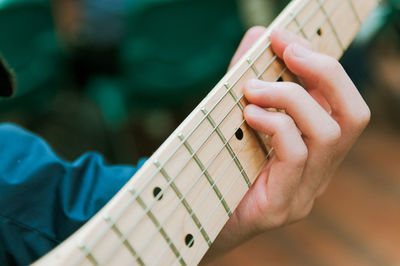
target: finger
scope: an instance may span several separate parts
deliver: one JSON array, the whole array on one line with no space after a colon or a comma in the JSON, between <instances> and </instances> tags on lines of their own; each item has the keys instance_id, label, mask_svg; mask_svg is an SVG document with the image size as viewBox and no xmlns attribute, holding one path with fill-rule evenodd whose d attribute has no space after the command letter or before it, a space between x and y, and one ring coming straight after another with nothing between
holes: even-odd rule
<instances>
[{"instance_id":1,"label":"finger","mask_svg":"<svg viewBox=\"0 0 400 266\"><path fill-rule=\"evenodd\" d=\"M256 26L251 28L246 32L246 33L243 38L231 61L228 69L230 69L252 46L265 32L266 28L260 26Z\"/></svg>"},{"instance_id":2,"label":"finger","mask_svg":"<svg viewBox=\"0 0 400 266\"><path fill-rule=\"evenodd\" d=\"M281 28L272 32L271 37L271 46L274 51L278 57L283 58L284 50L291 44L296 43L301 45L309 49L314 50L310 42L302 38L291 32ZM320 92L306 88L310 94L328 113L332 112L330 106Z\"/></svg>"},{"instance_id":3,"label":"finger","mask_svg":"<svg viewBox=\"0 0 400 266\"><path fill-rule=\"evenodd\" d=\"M278 57L283 58L283 55L285 50L287 46L293 43L297 43L312 50L312 46L310 42L302 38L291 32L281 28L280 28L273 31L270 38L271 42L271 47Z\"/></svg>"},{"instance_id":4,"label":"finger","mask_svg":"<svg viewBox=\"0 0 400 266\"><path fill-rule=\"evenodd\" d=\"M363 129L369 121L370 115L370 111L353 83L337 60L329 56L313 52L311 44L307 41L292 33L281 29L273 32L271 36L271 45L274 51L279 57L283 58L290 71L302 78L307 88L314 97L322 95L324 99L320 97L315 98L326 110L331 111L333 116L348 125ZM325 101L329 103L329 108L326 106Z\"/></svg>"},{"instance_id":5,"label":"finger","mask_svg":"<svg viewBox=\"0 0 400 266\"><path fill-rule=\"evenodd\" d=\"M361 96L351 80L348 76L345 71L337 60L329 56L317 53L296 44L291 44L286 49L284 53L284 61L288 68L295 74L301 77L307 87L320 91L331 106L333 114L343 118L352 117L353 114L365 108L365 104Z\"/></svg>"},{"instance_id":6,"label":"finger","mask_svg":"<svg viewBox=\"0 0 400 266\"><path fill-rule=\"evenodd\" d=\"M244 116L248 124L254 129L271 137L271 143L274 148L275 154L279 161L291 162L291 159L299 156L293 156L296 154L301 155L305 155L306 151L305 145L302 139L292 118L287 115L280 113L267 111L255 105L249 104L244 111Z\"/></svg>"},{"instance_id":7,"label":"finger","mask_svg":"<svg viewBox=\"0 0 400 266\"><path fill-rule=\"evenodd\" d=\"M292 117L302 133L314 144L322 145L325 147L335 143L340 137L340 127L334 119L308 94L306 90L296 83L286 82L268 82L252 79L247 82L243 91L248 101L261 107L271 107L284 110Z\"/></svg>"},{"instance_id":8,"label":"finger","mask_svg":"<svg viewBox=\"0 0 400 266\"><path fill-rule=\"evenodd\" d=\"M271 143L274 148L275 155L268 166L268 172L264 171L256 182L254 190L258 191L257 195L264 195L265 199L261 205L266 212L272 212L276 213L286 210L290 204L300 183L303 169L307 158L307 148L300 135L294 122L288 115L277 112L269 112L255 105L250 104L244 109L244 114L248 124L254 129L270 136L271 138Z\"/></svg>"}]
</instances>

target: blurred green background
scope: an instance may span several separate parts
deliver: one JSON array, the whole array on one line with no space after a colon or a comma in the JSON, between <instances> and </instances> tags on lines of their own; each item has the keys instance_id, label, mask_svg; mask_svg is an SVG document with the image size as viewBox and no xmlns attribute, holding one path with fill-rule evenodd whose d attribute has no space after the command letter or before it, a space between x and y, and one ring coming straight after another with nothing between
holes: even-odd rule
<instances>
[{"instance_id":1,"label":"blurred green background","mask_svg":"<svg viewBox=\"0 0 400 266\"><path fill-rule=\"evenodd\" d=\"M16 95L11 99L0 99L0 121L15 122L45 138L61 157L71 161L83 152L94 150L103 154L109 162L135 164L139 157L149 156L209 91L224 74L231 58L246 29L255 24L267 26L289 1L256 0L78 0L2 0L0 4L0 51L15 73L18 87ZM369 66L374 59L375 51L389 40L395 51L399 46L399 1L388 1L381 7L357 42L350 48L342 62L361 90L367 90L370 82L388 82L380 75L374 76ZM393 107L398 106L398 97L390 97ZM399 93L397 85L386 92L394 94Z\"/></svg>"}]
</instances>

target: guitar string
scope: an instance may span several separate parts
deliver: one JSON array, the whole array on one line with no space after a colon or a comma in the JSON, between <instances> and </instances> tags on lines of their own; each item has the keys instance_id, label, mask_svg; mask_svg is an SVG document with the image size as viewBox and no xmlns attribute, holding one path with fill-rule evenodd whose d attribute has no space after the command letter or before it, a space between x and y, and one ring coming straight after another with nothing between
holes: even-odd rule
<instances>
[{"instance_id":1,"label":"guitar string","mask_svg":"<svg viewBox=\"0 0 400 266\"><path fill-rule=\"evenodd\" d=\"M239 178L234 178L234 183L235 185L238 180L241 180L240 176L246 169L255 159L254 155L263 150L260 146L257 149L246 163L239 172L238 174ZM226 172L235 160L231 160L228 166L224 168L223 174L219 176L218 180L225 176ZM168 246L166 246L158 258L152 265L154 265L161 259L164 254L168 249ZM205 227L203 223L202 224L201 228L200 228L193 233L193 234L198 235L198 232ZM273 149L271 149L265 157L267 160L273 151ZM225 197L225 195L224 194L220 201L218 201L216 206L219 206L222 201ZM184 221L182 227L186 223L190 216L187 216ZM245 145L237 154L236 152L235 157L237 157L240 153L245 147ZM179 233L179 229L178 231L174 233L173 237L176 237ZM195 237L192 238L194 239L187 244L189 245L193 244ZM209 219L210 215L208 215L205 220L207 224ZM261 170L258 166L256 171L257 173ZM263 166L266 162L264 159L261 164ZM215 208L211 213L211 214L215 212L218 208ZM231 189L230 188L229 190L230 186L227 191L227 193L229 193ZM196 207L201 207L201 205L196 205ZM252 134L250 138L254 136ZM232 182L231 185L232 187Z\"/></svg>"},{"instance_id":2,"label":"guitar string","mask_svg":"<svg viewBox=\"0 0 400 266\"><path fill-rule=\"evenodd\" d=\"M168 218L179 206L182 201L185 197L198 182L204 173L209 167L213 162L213 160L211 160L211 161L203 171L198 177L195 183L194 183L180 200L177 204L175 209L172 210L167 217ZM144 213L132 227L128 231L126 234L129 238L129 236L143 217L145 217L146 213ZM154 238L157 234L158 230L160 230L167 220L163 220L165 221L161 222L156 231L150 239L149 241ZM225 144L222 148L214 157L215 158L218 156L221 151L225 150L225 146L229 143L223 143ZM242 95L232 106L233 109L242 98L243 97ZM195 212L191 212L189 217L192 217ZM179 175L179 171L174 178L172 179L174 179ZM246 121L242 119L242 123L239 127ZM120 240L122 241L122 242L126 240L126 238L124 238ZM143 251L141 250L136 253L139 254ZM152 205L147 208L151 210ZM230 140L234 135L234 134L229 138ZM313 12L313 14L309 17L312 17L315 12ZM209 194L211 190L206 194L208 195ZM216 181L213 186L211 188L217 183ZM318 7L317 9L314 11L318 11ZM113 252L112 252L110 256L112 256ZM146 246L148 244L145 244L145 248Z\"/></svg>"},{"instance_id":3,"label":"guitar string","mask_svg":"<svg viewBox=\"0 0 400 266\"><path fill-rule=\"evenodd\" d=\"M325 16L324 21L317 26L311 35L307 38L309 41L314 37L318 30L322 25L326 23L326 22L329 18L338 8L343 2L343 0L342 0ZM218 206L222 201L222 199L220 199L218 204L216 208L210 213L205 222L206 223L202 223L202 227L204 228L208 221L212 216L212 214L216 211ZM202 202L200 199L199 203L193 207L193 212L194 214L196 209L197 211L197 207L202 207L201 206L197 205L201 202ZM278 76L277 80L287 69L286 67L285 67ZM173 235L171 239L174 239L179 232L179 231ZM186 218L183 225L188 221L190 217L186 217ZM199 234L199 233L202 228L201 228L195 233ZM168 248L169 247L165 247L163 253L168 249ZM229 194L229 193L231 189L229 189L225 195ZM301 31L299 29L297 33ZM262 74L263 73L258 74L261 76ZM209 194L211 190L209 190L208 194ZM182 257L184 253L181 253Z\"/></svg>"},{"instance_id":4,"label":"guitar string","mask_svg":"<svg viewBox=\"0 0 400 266\"><path fill-rule=\"evenodd\" d=\"M283 69L281 73L278 76L278 78L285 72L286 68L284 69ZM193 213L197 213L195 211L197 206L199 205L197 204L193 209ZM297 32L297 34L300 30L301 32L302 27L300 27ZM186 221L191 217L189 216L184 220ZM210 189L206 195L207 196L211 191ZM260 73L258 76L259 77L260 75L261 77L263 73ZM325 19L321 25L325 23L326 21ZM202 201L203 200L199 200L198 203L201 203ZM243 97L242 95L241 99ZM203 199L205 198L204 196Z\"/></svg>"},{"instance_id":5,"label":"guitar string","mask_svg":"<svg viewBox=\"0 0 400 266\"><path fill-rule=\"evenodd\" d=\"M149 209L151 209L150 207ZM114 221L114 223L115 223L115 222Z\"/></svg>"},{"instance_id":6,"label":"guitar string","mask_svg":"<svg viewBox=\"0 0 400 266\"><path fill-rule=\"evenodd\" d=\"M228 192L232 190L232 189L240 179L240 175L238 175L238 178L234 179L233 180L229 187ZM221 203L223 201L219 201L214 209L210 214L206 221L206 223L208 222L210 217L211 217L211 214L214 214L218 207ZM265 161L263 161L257 168L257 172L260 172L265 166ZM199 236L199 231L196 231L194 234L192 241L188 244L190 245L194 243L194 240L196 236ZM184 258L183 257L185 254L190 248L188 248L181 253L180 252L180 257ZM156 262L151 265L156 265L156 264L162 257L163 256L159 256L156 260ZM270 151L268 155L265 156L266 160L271 152L272 151ZM248 162L247 166L251 164L252 161L251 161L249 162ZM240 173L246 169L244 168L243 168L239 174L242 174ZM259 147L257 152L261 150ZM222 228L217 228L215 229L219 230ZM166 250L166 248L163 249Z\"/></svg>"},{"instance_id":7,"label":"guitar string","mask_svg":"<svg viewBox=\"0 0 400 266\"><path fill-rule=\"evenodd\" d=\"M153 233L149 238L148 240L141 249L137 251L137 255L133 257L136 259L141 256L140 255L146 248L147 246L154 237L158 235L157 233ZM184 199L185 199L187 195L198 181L201 180L201 176L204 174L200 174L196 181L191 186L187 192L178 200L180 200L176 207L178 207L180 202ZM109 257L106 258L105 263L107 263L120 247L123 243L119 242L110 253ZM135 228L136 228L137 224L134 224L128 231L125 236L126 238L130 236ZM245 148L248 142L252 139L253 135L248 135L250 136L245 139L245 144L238 153ZM164 226L168 219L164 219L157 228L155 228L156 232L158 232L162 226ZM167 218L174 213L177 209L178 208L174 208L171 212L168 213ZM222 148L215 157L216 159L220 153L220 152L224 150L223 146ZM231 138L236 135L234 133L231 137ZM235 161L232 157L231 162ZM195 214L192 210L191 215ZM125 237L124 239L121 239L121 241L125 241ZM229 139L225 144L224 147L229 141ZM211 164L213 161L212 159Z\"/></svg>"},{"instance_id":8,"label":"guitar string","mask_svg":"<svg viewBox=\"0 0 400 266\"><path fill-rule=\"evenodd\" d=\"M247 161L236 177L236 178L231 179L233 180L228 188L228 192L230 192L234 185L241 179L240 177L243 172L247 170L247 167L251 165L254 161L255 160L253 156L251 156L251 159ZM158 261L163 257L164 253L168 250L168 245L166 248L165 246L162 252L151 265L157 265ZM197 230L195 231L194 231L192 236L193 236L192 240L187 244L189 245L193 245L194 243L194 239L196 239L196 237L200 237L198 233L201 231ZM255 167L259 173L266 164L266 160L262 160L260 164ZM217 207L212 210L210 214L214 214L220 204L225 197L223 194L223 198L217 202L216 206ZM262 153L262 148L258 147L256 151L252 154L254 155L261 151ZM265 159L269 158L269 157L273 150L270 150L266 156L265 154ZM183 256L186 251L190 249L191 248L187 248L187 250L186 250L181 253L180 252L180 257L184 257ZM210 215L205 219L206 223L209 221ZM204 228L204 224L202 224L202 228Z\"/></svg>"},{"instance_id":9,"label":"guitar string","mask_svg":"<svg viewBox=\"0 0 400 266\"><path fill-rule=\"evenodd\" d=\"M163 226L166 221L168 221L168 217L173 213L180 204L178 203L176 208L171 211L163 223L161 223L157 229L159 230ZM146 247L150 240L151 241L154 237L154 236L158 234L154 233L153 235L144 246L141 250L137 252L137 254L141 254L142 252ZM195 212L195 208L194 208L191 214L185 219L185 223ZM191 187L188 192L182 197L184 199L186 195L189 191L190 193ZM211 192L211 188L206 195L206 196ZM281 76L281 75L285 70L283 70L282 73L278 75L278 77ZM213 186L217 183L218 183L219 178L218 179ZM128 234L129 236L132 231L130 230ZM232 159L230 164L234 163ZM243 120L241 124L242 124L246 121ZM209 166L205 167L208 169ZM324 23L327 21L325 20L323 23ZM223 178L223 175L219 177L221 178L222 176ZM202 175L201 173L200 178ZM121 240L124 241L125 239ZM262 74L263 73L259 74L262 75ZM241 99L243 97L242 95ZM223 147L222 150L224 150ZM217 156L219 154L218 152ZM131 229L134 230L134 228ZM201 230L201 229L202 228L198 229ZM298 31L299 32L300 28ZM232 135L231 138L233 137ZM198 206L197 204L196 207ZM173 236L172 239L174 238Z\"/></svg>"},{"instance_id":10,"label":"guitar string","mask_svg":"<svg viewBox=\"0 0 400 266\"><path fill-rule=\"evenodd\" d=\"M155 172L142 187L141 189L137 191L136 195L133 195L126 206L122 210L113 221L113 224L108 224L106 229L101 233L98 236L93 242L93 243L89 249L84 243L80 243L81 246L85 246L87 251L83 253L80 260L75 264L78 264L84 260L87 255L99 242L110 230L114 223L124 214L126 210L136 199L140 194L147 186L160 171L171 158L176 153L186 140L190 137L206 118L224 98L239 81L251 67L258 58L268 49L270 45L270 41L268 41L266 45L257 55L254 59L244 70L239 76L239 77L229 88L217 101L203 118L197 124L190 132L170 154L164 163L163 163L157 168ZM286 28L293 20L304 8L312 0L307 0L284 25L283 27ZM187 161L189 162L191 158ZM217 127L213 128L216 129Z\"/></svg>"},{"instance_id":11,"label":"guitar string","mask_svg":"<svg viewBox=\"0 0 400 266\"><path fill-rule=\"evenodd\" d=\"M343 2L344 1L340 1L329 13L324 12L325 16L324 15L325 18L323 22L317 27L316 28L317 30L312 33L313 34L306 39L311 40L318 31L319 28L328 21L330 21L330 18L332 14L336 11ZM355 10L352 0L346 0L349 5L355 16L359 16L358 15ZM278 76L278 78L284 73L287 68L285 67L282 71ZM322 8L323 2L319 1L318 0L319 8ZM305 35L303 32L301 26L296 33L301 32ZM264 69L263 72L262 72L257 76L258 78L263 75ZM193 208L193 213L195 213L195 212L197 205ZM359 26L361 26L361 22L359 19L358 22ZM190 216L185 219L184 223L188 220ZM207 194L208 195L211 191L210 189ZM224 197L219 201L223 202L222 201ZM333 33L337 35L336 31ZM333 32L336 29L332 29ZM199 228L200 231L203 228ZM202 202L200 199L199 203ZM343 48L342 51L343 53ZM267 157L268 159L268 154Z\"/></svg>"},{"instance_id":12,"label":"guitar string","mask_svg":"<svg viewBox=\"0 0 400 266\"><path fill-rule=\"evenodd\" d=\"M173 208L171 212L168 213L167 217L168 218L163 220L157 228L155 228L156 232L158 232L165 224L168 220L167 220L177 209L182 202L191 191L194 187L200 181L202 176L203 176L206 169L199 174L199 175L193 183L185 193L181 197L175 208ZM235 136L235 133L233 133L230 138L226 140L220 150L215 154L213 158L210 159L210 161L206 167L207 168L211 166L221 153L222 151L226 150L226 145L228 145L230 140ZM151 240L157 235L157 233L153 233L148 240L141 250L137 251L137 255L138 254L142 253ZM139 219L132 227L127 230L125 237L127 238L133 231L134 230L141 219ZM241 150L245 148L247 144L253 136L253 135L250 134L245 140L245 144L243 146ZM122 243L118 243L118 244L111 253L110 256L112 256ZM192 216L195 212L192 210L191 214L190 212L190 217L193 217ZM235 157L231 159L231 162L234 162ZM245 120L243 120L240 126L244 124ZM126 239L124 238L120 240L123 242ZM218 181L217 179L214 184L215 185ZM107 262L108 260L109 259L104 260ZM139 254L138 257L140 257Z\"/></svg>"},{"instance_id":13,"label":"guitar string","mask_svg":"<svg viewBox=\"0 0 400 266\"><path fill-rule=\"evenodd\" d=\"M238 157L241 153L249 144L250 140L255 139L255 133L251 133L246 139L244 143L238 152L233 154L234 155L227 164L219 175L215 180L215 181L211 187L200 200L201 201L206 198L213 191L213 187L217 185L219 181L225 177L227 172ZM159 226L154 233L153 233L139 252L143 252L147 247L147 246L157 234L156 232L161 228ZM189 214L185 219L182 224L185 224L187 219L190 219L198 211L194 209L199 205L195 205L192 210ZM178 208L174 208L167 216L164 220L162 226L165 226L168 221L168 218L172 216ZM189 194L189 192L193 189L194 185L192 185L186 193L184 197ZM203 225L197 230L206 230ZM179 232L179 228L178 231L173 233L174 238ZM243 166L239 174L242 174L244 170ZM167 247L164 252L167 250L170 243L165 247ZM201 176L195 181L201 180ZM262 148L259 147L257 151L258 151ZM245 123L244 119L242 123ZM177 207L180 205L176 206Z\"/></svg>"},{"instance_id":14,"label":"guitar string","mask_svg":"<svg viewBox=\"0 0 400 266\"><path fill-rule=\"evenodd\" d=\"M327 17L329 17L328 15ZM320 4L321 4L321 3L320 2ZM323 3L322 2L322 4L323 4Z\"/></svg>"},{"instance_id":15,"label":"guitar string","mask_svg":"<svg viewBox=\"0 0 400 266\"><path fill-rule=\"evenodd\" d=\"M321 27L338 8L343 2L344 1L340 1L340 3L336 5L334 9L329 12L325 18L324 22L323 23L322 22L320 26L316 28L318 30L319 27ZM216 206L216 207L210 214L208 218L205 223L202 224L206 225L208 221L212 216L212 212L213 213L217 210L218 206ZM186 252L189 249L187 249L180 253L180 257L183 257ZM312 39L317 32L318 31L316 31L312 33L312 35L308 38L311 39ZM233 187L233 185L231 185L229 191L228 189L228 194L230 191ZM219 201L218 205L220 205L222 201ZM199 235L199 231L197 231L196 234ZM283 72L287 69L285 66L285 70L284 68ZM237 178L234 182L235 183L237 182ZM215 232L213 232L209 235L211 235ZM346 1L350 1L352 0L348 0ZM217 229L218 231L218 228ZM194 237L193 238L194 240Z\"/></svg>"}]
</instances>

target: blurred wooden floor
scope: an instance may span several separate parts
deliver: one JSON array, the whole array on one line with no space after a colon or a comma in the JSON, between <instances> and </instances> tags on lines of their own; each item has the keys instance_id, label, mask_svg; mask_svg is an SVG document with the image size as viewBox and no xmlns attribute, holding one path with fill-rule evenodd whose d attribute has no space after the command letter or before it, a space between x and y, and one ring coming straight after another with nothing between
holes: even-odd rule
<instances>
[{"instance_id":1,"label":"blurred wooden floor","mask_svg":"<svg viewBox=\"0 0 400 266\"><path fill-rule=\"evenodd\" d=\"M350 153L336 173L326 193L316 201L315 207L309 217L305 220L287 227L260 235L217 260L211 265L364 265L400 265L400 130L378 125L370 125Z\"/></svg>"}]
</instances>

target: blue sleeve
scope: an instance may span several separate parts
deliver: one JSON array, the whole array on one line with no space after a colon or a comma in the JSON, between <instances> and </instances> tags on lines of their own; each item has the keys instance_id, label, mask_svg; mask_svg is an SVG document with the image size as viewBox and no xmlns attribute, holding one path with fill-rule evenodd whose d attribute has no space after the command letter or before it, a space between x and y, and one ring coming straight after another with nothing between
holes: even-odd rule
<instances>
[{"instance_id":1,"label":"blue sleeve","mask_svg":"<svg viewBox=\"0 0 400 266\"><path fill-rule=\"evenodd\" d=\"M129 179L136 172L137 168L132 166L107 166L100 155L96 153L87 153L71 163L61 160L42 139L11 124L0 124L0 265L28 264L46 253L70 235L92 217ZM143 163L143 159L139 164Z\"/></svg>"}]
</instances>

